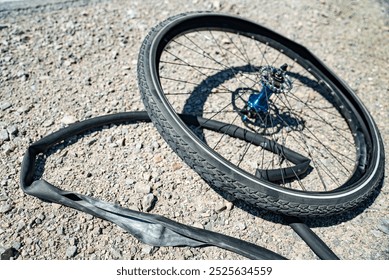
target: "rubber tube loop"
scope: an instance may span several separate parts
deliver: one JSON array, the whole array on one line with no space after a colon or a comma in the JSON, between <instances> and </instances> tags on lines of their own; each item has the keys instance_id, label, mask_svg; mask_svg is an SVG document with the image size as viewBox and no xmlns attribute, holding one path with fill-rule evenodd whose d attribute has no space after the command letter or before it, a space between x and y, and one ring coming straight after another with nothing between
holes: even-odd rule
<instances>
[{"instance_id":1,"label":"rubber tube loop","mask_svg":"<svg viewBox=\"0 0 389 280\"><path fill-rule=\"evenodd\" d=\"M145 111L135 112L121 113L98 117L73 124L49 135L32 144L27 150L22 162L20 178L20 184L23 191L28 194L46 201L64 205L112 222L121 227L141 241L147 244L155 246L189 246L193 247L206 246L214 246L231 251L251 259L276 259L280 260L285 258L278 254L257 245L235 238L214 232L181 224L161 216L132 210L128 209L87 196L79 194L74 192L66 191L56 187L44 180L34 180L34 173L36 156L47 151L51 147L72 136L77 135L95 128L114 123L116 124L126 122L149 122L150 120Z\"/></svg>"}]
</instances>

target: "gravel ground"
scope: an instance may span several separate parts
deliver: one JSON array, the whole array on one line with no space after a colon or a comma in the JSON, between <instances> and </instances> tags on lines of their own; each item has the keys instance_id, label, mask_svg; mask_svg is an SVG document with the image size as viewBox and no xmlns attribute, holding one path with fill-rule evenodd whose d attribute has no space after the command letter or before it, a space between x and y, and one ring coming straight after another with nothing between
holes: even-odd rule
<instances>
[{"instance_id":1,"label":"gravel ground","mask_svg":"<svg viewBox=\"0 0 389 280\"><path fill-rule=\"evenodd\" d=\"M43 5L19 3L0 3L0 151L1 155L0 182L0 252L4 258L33 259L240 259L244 257L216 248L190 248L154 247L143 244L117 226L69 208L46 203L24 194L19 186L19 173L22 157L29 144L52 132L73 122L104 114L124 111L143 110L136 80L136 64L140 44L150 28L169 16L182 12L200 10L211 10L240 15L267 26L308 47L353 88L371 112L379 127L385 144L389 143L389 111L387 63L389 59L389 10L387 1L296 0L292 1L179 1L103 1L42 1ZM145 210L149 207L144 200L145 195L152 193L156 202L149 212L163 215L180 222L228 234L265 247L292 259L317 259L305 244L277 215L238 203L233 204L223 199L173 153L151 124L116 126L94 132L61 149L53 151L45 160L43 178L56 185L133 209ZM354 211L332 218L306 221L341 259L389 259L389 232L388 185L384 183L375 197Z\"/></svg>"}]
</instances>

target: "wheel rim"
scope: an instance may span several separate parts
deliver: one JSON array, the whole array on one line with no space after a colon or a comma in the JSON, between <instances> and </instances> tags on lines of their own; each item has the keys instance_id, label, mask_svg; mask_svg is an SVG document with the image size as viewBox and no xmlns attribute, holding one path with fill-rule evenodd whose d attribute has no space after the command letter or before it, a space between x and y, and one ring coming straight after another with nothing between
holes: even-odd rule
<instances>
[{"instance_id":1,"label":"wheel rim","mask_svg":"<svg viewBox=\"0 0 389 280\"><path fill-rule=\"evenodd\" d=\"M309 160L309 164L303 172L299 173L293 168L297 165L282 151L275 153L261 146L254 145L252 141L243 141L230 136L225 131L221 133L190 126L191 131L228 163L261 181L264 177L260 170L275 170L282 175L277 180L265 178L269 184L294 191L313 194L339 191L346 188L361 178L364 168L362 163L366 161L366 146L365 127L357 122L355 110L346 100L343 94L331 81L309 61L301 57L299 53L291 51L286 45L257 33L246 32L243 27L236 31L232 30L228 24L195 22L189 22L166 32L157 49L155 62L161 95L168 103L170 112L194 115L226 123L227 129L238 126L268 138L272 144L287 148ZM272 94L268 101L268 109L257 118L249 117L244 121L241 110L246 106L250 96L261 91L261 75L258 74L263 67L273 67L277 69L284 63L288 64L287 75L293 87L290 91ZM288 177L283 175L288 168L292 170L294 176Z\"/></svg>"}]
</instances>

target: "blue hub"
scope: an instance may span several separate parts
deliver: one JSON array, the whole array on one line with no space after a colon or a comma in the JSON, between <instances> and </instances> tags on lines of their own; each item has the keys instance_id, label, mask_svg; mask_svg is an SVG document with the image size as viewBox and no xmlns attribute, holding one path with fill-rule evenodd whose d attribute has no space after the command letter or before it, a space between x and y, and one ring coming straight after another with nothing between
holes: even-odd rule
<instances>
[{"instance_id":1,"label":"blue hub","mask_svg":"<svg viewBox=\"0 0 389 280\"><path fill-rule=\"evenodd\" d=\"M262 88L260 92L254 91L256 92L251 93L243 110L241 110L242 116L243 121L247 121L249 117L256 119L261 116L260 115L268 112L269 108L269 103L270 97L274 94L290 91L292 87L291 82L289 78L286 74L287 66L289 65L285 64L278 68L272 67L270 66L262 67L260 71L261 73L261 82Z\"/></svg>"},{"instance_id":2,"label":"blue hub","mask_svg":"<svg viewBox=\"0 0 389 280\"><path fill-rule=\"evenodd\" d=\"M262 84L263 86L261 91L258 93L252 93L249 97L248 101L247 102L247 108L248 110L252 110L256 112L261 112L266 113L268 110L268 104L270 96L274 93L272 90L263 83Z\"/></svg>"}]
</instances>

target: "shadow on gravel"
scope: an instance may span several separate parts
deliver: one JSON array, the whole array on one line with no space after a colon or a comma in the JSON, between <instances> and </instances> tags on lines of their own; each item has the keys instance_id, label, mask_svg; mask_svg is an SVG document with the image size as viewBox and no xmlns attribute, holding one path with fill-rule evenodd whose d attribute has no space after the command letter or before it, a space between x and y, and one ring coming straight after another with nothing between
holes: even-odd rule
<instances>
[{"instance_id":1,"label":"shadow on gravel","mask_svg":"<svg viewBox=\"0 0 389 280\"><path fill-rule=\"evenodd\" d=\"M209 76L198 84L185 102L183 109L181 113L196 116L204 117L204 107L208 97L212 94L212 90L216 89L224 83L234 78L239 74L252 74L259 71L261 67L253 65L244 65L237 67L232 67ZM271 99L268 106L272 108L267 114L267 118L271 118L271 120L263 121L262 119L262 123L249 120L246 123L246 127L253 131L257 131L257 129L261 129L261 133L265 135L275 134L285 127L296 129L300 125L304 126L305 121L301 117L295 116L288 110L282 110L273 104ZM309 87L320 93L323 96L332 104L334 104L333 98L328 92L324 92L320 86L315 81L308 78L297 73L288 72L288 75L295 80ZM237 102L245 103L248 101L243 99L242 91L249 91L253 93L258 91L248 88L239 88L231 90L231 104L234 111L242 117L241 110L245 108L240 108L237 104ZM202 129L198 127L190 127L195 134L205 143L207 143ZM223 112L215 112L215 116Z\"/></svg>"},{"instance_id":2,"label":"shadow on gravel","mask_svg":"<svg viewBox=\"0 0 389 280\"><path fill-rule=\"evenodd\" d=\"M205 104L208 98L216 88L220 86L225 82L233 78L239 73L244 73L251 74L259 71L260 67L252 65L245 65L238 67L233 67L219 72L213 75L208 77L198 84L186 101L182 112L183 114L194 115L203 117ZM301 220L310 227L326 227L339 224L351 220L366 210L374 201L379 194L383 184L382 181L379 187L371 194L369 198L364 201L357 207L345 212L322 218L315 217L311 218L302 218ZM236 200L222 190L212 187L217 193L227 200L233 202L235 206L257 217L259 217L271 222L287 225L289 224L290 217L274 213L264 209L256 208L240 200ZM288 72L289 77L303 85L311 88L322 96L339 111L339 106L329 91L324 88L317 82L305 76L292 72ZM191 129L203 142L207 144L202 127L191 127ZM238 114L240 108L235 105L235 101L240 97L236 92L231 92L232 105ZM290 123L304 123L304 121L290 116Z\"/></svg>"},{"instance_id":3,"label":"shadow on gravel","mask_svg":"<svg viewBox=\"0 0 389 280\"><path fill-rule=\"evenodd\" d=\"M62 142L51 147L45 152L37 156L35 163L34 178L32 179L37 180L41 179L45 171L45 166L48 158L52 155L76 143L81 140L87 136L92 134L96 132L100 132L104 130L109 129L113 126L117 125L121 125L138 124L140 121L128 121L124 122L119 122L116 124L107 125L102 127L94 128L86 131L86 132L78 134L77 136L73 136L68 138ZM89 170L84 170L86 175ZM94 143L92 141L91 145ZM142 122L145 123L147 122Z\"/></svg>"}]
</instances>

